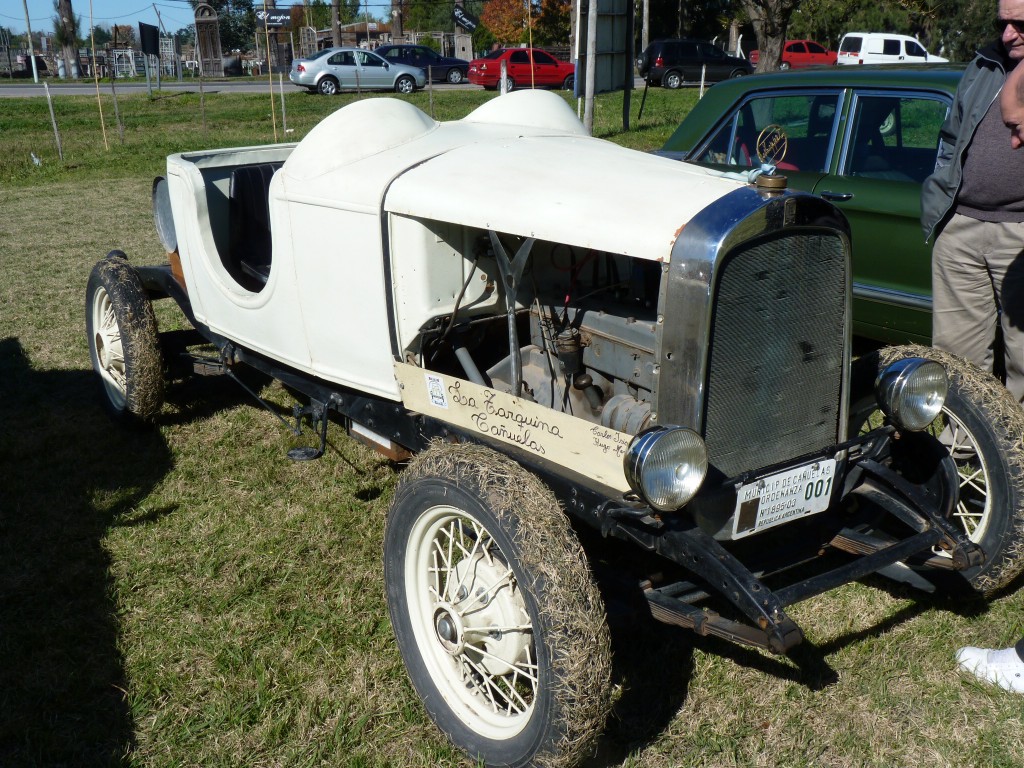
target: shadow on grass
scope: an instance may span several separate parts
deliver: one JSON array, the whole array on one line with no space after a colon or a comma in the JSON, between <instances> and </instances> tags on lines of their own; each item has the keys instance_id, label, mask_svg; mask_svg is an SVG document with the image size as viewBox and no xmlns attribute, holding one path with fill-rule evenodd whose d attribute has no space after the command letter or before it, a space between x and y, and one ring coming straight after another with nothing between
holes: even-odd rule
<instances>
[{"instance_id":1,"label":"shadow on grass","mask_svg":"<svg viewBox=\"0 0 1024 768\"><path fill-rule=\"evenodd\" d=\"M119 630L110 559L102 543L108 528L119 525L143 526L173 510L140 509L141 503L172 466L170 453L158 431L120 429L102 410L92 371L34 371L18 339L0 339L0 397L3 431L0 441L0 465L4 466L0 501L0 764L24 766L106 766L127 763L133 740L133 719L126 700L127 681L119 646Z\"/></svg>"}]
</instances>

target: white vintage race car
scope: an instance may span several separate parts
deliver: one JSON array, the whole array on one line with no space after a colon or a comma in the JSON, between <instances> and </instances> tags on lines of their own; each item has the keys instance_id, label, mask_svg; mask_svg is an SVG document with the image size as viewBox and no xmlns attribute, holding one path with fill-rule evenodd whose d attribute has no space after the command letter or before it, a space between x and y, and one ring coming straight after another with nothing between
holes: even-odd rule
<instances>
[{"instance_id":1,"label":"white vintage race car","mask_svg":"<svg viewBox=\"0 0 1024 768\"><path fill-rule=\"evenodd\" d=\"M585 755L610 706L610 650L602 600L570 520L636 546L638 556L623 572L660 620L783 654L802 639L786 606L876 571L924 586L955 580L988 593L1019 573L1024 503L1020 409L996 383L947 355L918 348L887 349L852 360L849 234L843 215L818 197L790 191L770 172L749 183L589 138L565 101L548 92L524 91L495 98L461 121L439 124L408 103L385 98L363 100L333 113L297 144L174 154L154 188L155 220L169 258L165 267L135 267L115 251L95 267L87 291L87 334L107 405L119 417L148 420L159 416L165 366L183 358L197 374L217 375L248 365L278 378L303 397L296 411L315 426L321 445L291 452L296 460L322 454L330 421L399 462L418 453L402 476L386 522L383 574L398 646L429 715L471 758L487 765L571 764ZM151 301L175 300L205 345L174 349L156 327Z\"/></svg>"}]
</instances>

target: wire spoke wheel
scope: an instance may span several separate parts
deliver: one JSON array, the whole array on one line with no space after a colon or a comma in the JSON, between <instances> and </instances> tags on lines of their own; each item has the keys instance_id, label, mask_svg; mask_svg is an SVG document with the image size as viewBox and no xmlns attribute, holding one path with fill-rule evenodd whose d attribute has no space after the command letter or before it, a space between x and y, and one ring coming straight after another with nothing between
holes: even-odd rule
<instances>
[{"instance_id":1,"label":"wire spoke wheel","mask_svg":"<svg viewBox=\"0 0 1024 768\"><path fill-rule=\"evenodd\" d=\"M163 361L152 305L138 275L120 252L114 252L95 265L90 276L86 293L86 331L92 363L102 385L103 403L116 418L146 421L154 417L162 405L164 392Z\"/></svg>"},{"instance_id":2,"label":"wire spoke wheel","mask_svg":"<svg viewBox=\"0 0 1024 768\"><path fill-rule=\"evenodd\" d=\"M959 572L960 580L966 579L974 589L988 595L1003 587L1024 569L1024 411L999 381L958 357L931 348L909 346L886 348L862 357L854 366L853 388L863 394L873 389L874 377L888 364L907 357L928 357L941 363L947 371L949 390L941 413L923 433L906 433L893 444L891 463L904 476L929 487L926 477L931 462L937 457L954 464L957 476L958 494L951 516L966 536L984 550L986 558L982 564ZM884 419L871 395L855 397L851 410L851 434L863 434L880 425ZM941 581L950 574L924 567L929 579ZM940 547L930 554L949 557Z\"/></svg>"},{"instance_id":3,"label":"wire spoke wheel","mask_svg":"<svg viewBox=\"0 0 1024 768\"><path fill-rule=\"evenodd\" d=\"M418 456L402 476L388 515L384 564L389 610L396 639L411 681L432 719L454 744L482 766L572 765L579 760L603 727L610 705L610 644L603 604L578 541L550 490L518 464L482 446L436 443Z\"/></svg>"},{"instance_id":4,"label":"wire spoke wheel","mask_svg":"<svg viewBox=\"0 0 1024 768\"><path fill-rule=\"evenodd\" d=\"M111 297L103 287L98 287L91 307L93 328L92 339L98 364L97 369L108 398L117 407L124 408L127 395L127 386L125 362L120 330L118 326Z\"/></svg>"},{"instance_id":5,"label":"wire spoke wheel","mask_svg":"<svg viewBox=\"0 0 1024 768\"><path fill-rule=\"evenodd\" d=\"M532 710L537 694L538 676L532 624L513 571L491 535L478 521L454 507L440 506L426 510L414 527L406 560L406 578L411 587L414 630L429 654L427 662L435 681L448 688L447 697L455 698L479 718L482 728L496 738L520 731Z\"/></svg>"}]
</instances>

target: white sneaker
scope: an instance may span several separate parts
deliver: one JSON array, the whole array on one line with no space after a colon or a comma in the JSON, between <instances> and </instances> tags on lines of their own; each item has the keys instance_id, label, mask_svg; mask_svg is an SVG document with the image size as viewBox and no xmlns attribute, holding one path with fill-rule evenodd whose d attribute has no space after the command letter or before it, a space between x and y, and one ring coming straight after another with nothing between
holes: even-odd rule
<instances>
[{"instance_id":1,"label":"white sneaker","mask_svg":"<svg viewBox=\"0 0 1024 768\"><path fill-rule=\"evenodd\" d=\"M965 647L958 650L956 656L957 663L962 670L973 674L980 679L996 684L1006 690L1018 693L1024 693L1024 664L1014 647L998 650L992 650L974 647Z\"/></svg>"}]
</instances>

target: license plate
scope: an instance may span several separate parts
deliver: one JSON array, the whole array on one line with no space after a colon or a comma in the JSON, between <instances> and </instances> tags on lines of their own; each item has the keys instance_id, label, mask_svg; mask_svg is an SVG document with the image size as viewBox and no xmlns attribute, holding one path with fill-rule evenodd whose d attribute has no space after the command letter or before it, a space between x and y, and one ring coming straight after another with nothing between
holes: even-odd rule
<instances>
[{"instance_id":1,"label":"license plate","mask_svg":"<svg viewBox=\"0 0 1024 768\"><path fill-rule=\"evenodd\" d=\"M835 458L818 461L770 475L739 487L734 517L733 538L739 538L828 509L834 485L836 462Z\"/></svg>"}]
</instances>

